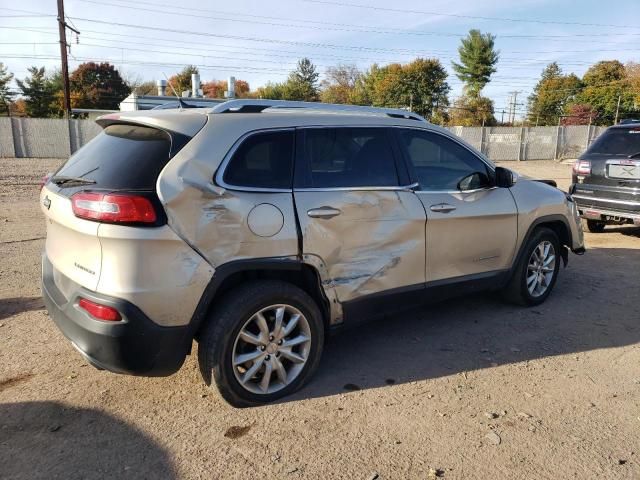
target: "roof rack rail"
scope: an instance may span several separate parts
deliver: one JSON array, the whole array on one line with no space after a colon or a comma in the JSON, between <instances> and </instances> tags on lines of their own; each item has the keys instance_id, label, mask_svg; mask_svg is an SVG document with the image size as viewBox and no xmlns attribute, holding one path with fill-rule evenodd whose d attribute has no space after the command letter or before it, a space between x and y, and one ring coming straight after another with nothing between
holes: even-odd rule
<instances>
[{"instance_id":1,"label":"roof rack rail","mask_svg":"<svg viewBox=\"0 0 640 480\"><path fill-rule=\"evenodd\" d=\"M373 115L384 115L399 118L411 119L421 121L426 121L424 118L417 114L400 109L393 109L363 106L296 101L241 99L236 99L221 103L211 109L211 113L258 113L268 109L307 109L311 110L332 112L359 113Z\"/></svg>"}]
</instances>

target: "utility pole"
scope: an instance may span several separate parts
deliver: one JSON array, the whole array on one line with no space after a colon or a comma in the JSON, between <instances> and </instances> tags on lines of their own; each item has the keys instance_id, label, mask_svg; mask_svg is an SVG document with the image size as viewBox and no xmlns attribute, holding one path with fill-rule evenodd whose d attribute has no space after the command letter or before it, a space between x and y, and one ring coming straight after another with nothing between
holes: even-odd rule
<instances>
[{"instance_id":1,"label":"utility pole","mask_svg":"<svg viewBox=\"0 0 640 480\"><path fill-rule=\"evenodd\" d=\"M618 123L619 111L621 100L621 95L619 95L617 103L616 112L615 116L614 125L615 125Z\"/></svg>"},{"instance_id":2,"label":"utility pole","mask_svg":"<svg viewBox=\"0 0 640 480\"><path fill-rule=\"evenodd\" d=\"M66 23L64 11L64 0L57 0L59 36L61 60L61 71L63 79L64 107L66 118L71 118L70 86L69 79L67 51L68 45L66 39L66 28L68 28L77 34L81 33Z\"/></svg>"},{"instance_id":3,"label":"utility pole","mask_svg":"<svg viewBox=\"0 0 640 480\"><path fill-rule=\"evenodd\" d=\"M517 96L523 91L514 91L512 92L507 92L511 94L511 96L509 104L509 116L508 120L512 127L515 121L516 114L516 110L518 105L522 105L517 103Z\"/></svg>"}]
</instances>

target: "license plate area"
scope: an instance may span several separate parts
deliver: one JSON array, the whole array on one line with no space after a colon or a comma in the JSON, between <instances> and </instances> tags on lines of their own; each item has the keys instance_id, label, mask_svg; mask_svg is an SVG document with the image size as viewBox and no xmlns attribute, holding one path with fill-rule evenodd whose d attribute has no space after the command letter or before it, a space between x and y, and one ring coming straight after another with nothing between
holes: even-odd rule
<instances>
[{"instance_id":1,"label":"license plate area","mask_svg":"<svg viewBox=\"0 0 640 480\"><path fill-rule=\"evenodd\" d=\"M612 162L607 165L607 174L609 178L623 179L632 180L640 180L640 162L632 161L621 161L613 163Z\"/></svg>"}]
</instances>

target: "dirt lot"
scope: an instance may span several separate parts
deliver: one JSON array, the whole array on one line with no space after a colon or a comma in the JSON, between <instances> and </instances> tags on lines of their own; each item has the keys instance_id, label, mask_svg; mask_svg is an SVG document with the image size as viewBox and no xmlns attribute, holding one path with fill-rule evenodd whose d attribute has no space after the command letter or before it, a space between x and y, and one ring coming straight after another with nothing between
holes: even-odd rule
<instances>
[{"instance_id":1,"label":"dirt lot","mask_svg":"<svg viewBox=\"0 0 640 480\"><path fill-rule=\"evenodd\" d=\"M339 335L329 342L318 376L303 391L279 404L243 410L233 409L202 384L192 357L174 377L153 379L127 377L98 371L87 365L44 314L39 288L39 260L45 229L37 203L38 179L58 161L0 159L0 478L208 478L347 478L351 480L375 478L483 478L640 479L640 285L640 228L614 227L599 235L587 235L588 255L571 258L548 302L535 309L514 308L486 295L449 302ZM561 186L569 185L569 166L548 162L510 165L528 175L558 179Z\"/></svg>"}]
</instances>

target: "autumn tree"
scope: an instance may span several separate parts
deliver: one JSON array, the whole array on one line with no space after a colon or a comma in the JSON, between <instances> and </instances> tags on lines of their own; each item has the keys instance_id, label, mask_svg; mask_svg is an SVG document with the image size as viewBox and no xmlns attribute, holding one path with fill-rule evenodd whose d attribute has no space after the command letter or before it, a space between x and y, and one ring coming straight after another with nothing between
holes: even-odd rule
<instances>
[{"instance_id":1,"label":"autumn tree","mask_svg":"<svg viewBox=\"0 0 640 480\"><path fill-rule=\"evenodd\" d=\"M224 98L225 91L228 91L228 80L214 80L212 81L202 83L203 95L208 98ZM235 82L235 94L236 98L247 98L250 91L250 87L247 81L237 79Z\"/></svg>"},{"instance_id":2,"label":"autumn tree","mask_svg":"<svg viewBox=\"0 0 640 480\"><path fill-rule=\"evenodd\" d=\"M572 104L567 108L566 113L561 120L561 124L566 126L577 125L588 125L594 123L598 118L598 113L591 105L585 104Z\"/></svg>"},{"instance_id":3,"label":"autumn tree","mask_svg":"<svg viewBox=\"0 0 640 480\"><path fill-rule=\"evenodd\" d=\"M640 110L640 63L630 62L625 65L625 74L628 85L632 93L634 100L634 109Z\"/></svg>"},{"instance_id":4,"label":"autumn tree","mask_svg":"<svg viewBox=\"0 0 640 480\"><path fill-rule=\"evenodd\" d=\"M346 104L355 103L355 91L362 74L358 68L353 64L349 65L341 64L340 65L328 67L325 73L325 78L321 83L321 87L320 98L322 102L329 103Z\"/></svg>"},{"instance_id":5,"label":"autumn tree","mask_svg":"<svg viewBox=\"0 0 640 480\"><path fill-rule=\"evenodd\" d=\"M69 77L71 88L71 107L76 108L92 108L108 110L116 110L120 107L120 103L131 91L114 66L109 63L100 63L89 62L80 64Z\"/></svg>"},{"instance_id":6,"label":"autumn tree","mask_svg":"<svg viewBox=\"0 0 640 480\"><path fill-rule=\"evenodd\" d=\"M194 65L190 65L185 67L182 71L175 75L169 78L169 83L171 86L168 86L168 93L173 94L172 86L175 91L180 97L184 91L191 90L192 86L191 79L191 74L199 74L199 69Z\"/></svg>"},{"instance_id":7,"label":"autumn tree","mask_svg":"<svg viewBox=\"0 0 640 480\"><path fill-rule=\"evenodd\" d=\"M45 67L37 67L33 66L27 69L30 75L22 80L17 79L16 82L25 100L24 108L26 115L33 117L48 117L52 115L52 111L51 106L55 99L55 92L53 84L46 75Z\"/></svg>"},{"instance_id":8,"label":"autumn tree","mask_svg":"<svg viewBox=\"0 0 640 480\"><path fill-rule=\"evenodd\" d=\"M10 113L10 108L11 100L13 96L10 85L13 78L13 74L9 72L6 66L0 61L0 108L8 114Z\"/></svg>"},{"instance_id":9,"label":"autumn tree","mask_svg":"<svg viewBox=\"0 0 640 480\"><path fill-rule=\"evenodd\" d=\"M478 30L472 28L467 36L461 40L461 44L458 49L460 59L460 63L452 62L452 65L457 77L465 84L465 93L472 97L478 97L481 91L490 80L491 75L496 72L495 66L499 58L499 51L494 49L495 36L489 33L483 34Z\"/></svg>"},{"instance_id":10,"label":"autumn tree","mask_svg":"<svg viewBox=\"0 0 640 480\"><path fill-rule=\"evenodd\" d=\"M374 106L410 109L424 116L428 119L440 123L446 120L446 110L449 104L448 95L450 88L447 81L447 74L439 60L419 58L405 65L395 63L380 67L376 63L363 75L356 86L354 97L363 100L356 103L368 103Z\"/></svg>"},{"instance_id":11,"label":"autumn tree","mask_svg":"<svg viewBox=\"0 0 640 480\"><path fill-rule=\"evenodd\" d=\"M574 74L564 75L561 69L555 61L546 67L543 71L540 79L534 88L533 92L528 98L528 102L529 122L536 125L556 125L560 116L564 113L567 106L574 101L577 93L579 93L581 86L581 80Z\"/></svg>"},{"instance_id":12,"label":"autumn tree","mask_svg":"<svg viewBox=\"0 0 640 480\"><path fill-rule=\"evenodd\" d=\"M620 118L635 111L634 96L627 79L627 73L623 64L616 60L611 61L600 61L590 67L584 75L582 80L584 87L576 97L575 103L589 105L600 114L596 123L602 125L613 124L618 106L618 100L620 100L619 113Z\"/></svg>"},{"instance_id":13,"label":"autumn tree","mask_svg":"<svg viewBox=\"0 0 640 480\"><path fill-rule=\"evenodd\" d=\"M449 112L450 117L449 124L456 126L492 126L497 124L494 114L494 106L492 100L483 96L477 96L463 95L457 98Z\"/></svg>"}]
</instances>

